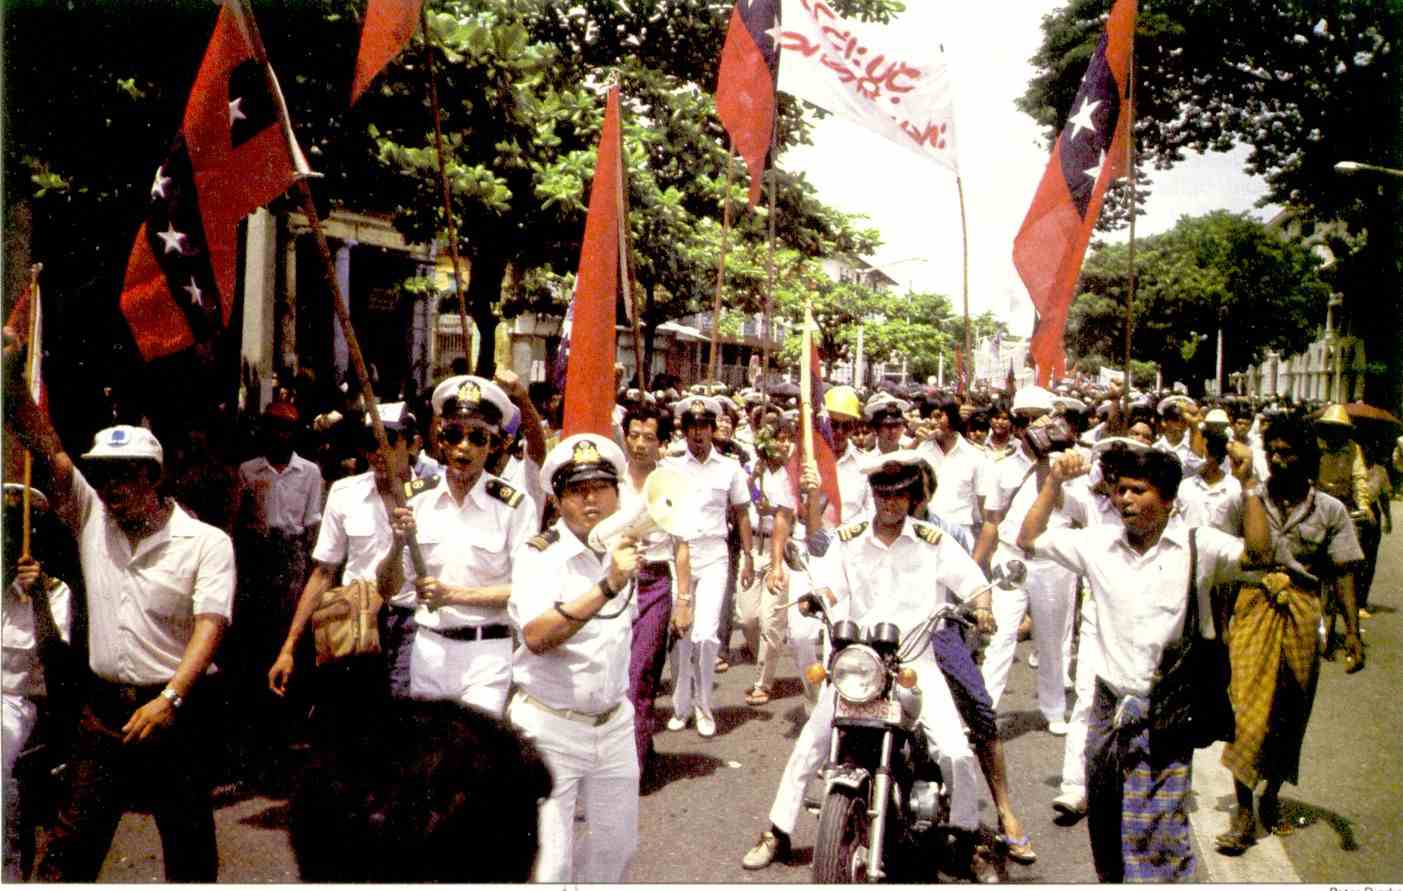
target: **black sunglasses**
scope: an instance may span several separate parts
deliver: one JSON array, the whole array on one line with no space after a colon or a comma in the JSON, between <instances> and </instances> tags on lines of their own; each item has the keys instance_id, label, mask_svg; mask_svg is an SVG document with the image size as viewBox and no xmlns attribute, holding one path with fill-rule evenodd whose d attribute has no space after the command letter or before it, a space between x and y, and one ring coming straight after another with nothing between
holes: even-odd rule
<instances>
[{"instance_id":1,"label":"black sunglasses","mask_svg":"<svg viewBox=\"0 0 1403 891\"><path fill-rule=\"evenodd\" d=\"M477 427L465 427L458 425L449 425L441 428L439 432L439 438L450 445L458 445L465 439L472 445L479 448L487 446L490 441L490 435L484 429Z\"/></svg>"}]
</instances>

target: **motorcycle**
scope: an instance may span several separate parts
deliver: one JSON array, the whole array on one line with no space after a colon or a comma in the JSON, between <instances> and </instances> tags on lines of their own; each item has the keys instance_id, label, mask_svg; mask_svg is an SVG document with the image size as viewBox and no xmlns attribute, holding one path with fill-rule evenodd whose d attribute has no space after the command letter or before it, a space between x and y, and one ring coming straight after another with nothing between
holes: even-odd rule
<instances>
[{"instance_id":1,"label":"motorcycle","mask_svg":"<svg viewBox=\"0 0 1403 891\"><path fill-rule=\"evenodd\" d=\"M810 667L811 681L829 680L836 698L829 758L822 772L823 791L813 863L815 883L879 882L916 864L932 862L931 850L945 847L950 808L949 791L925 731L917 722L922 696L916 673L908 664L927 649L939 622L949 620L972 629L972 612L964 606L942 604L903 638L896 624L881 622L864 630L850 620L831 622L823 598L811 591L798 599L821 617L832 645L826 669L817 665ZM1026 579L1026 566L1013 559L994 571L994 579L977 594L996 586L1015 588ZM807 566L798 551L786 555L790 567L807 574ZM921 881L914 875L904 880Z\"/></svg>"}]
</instances>

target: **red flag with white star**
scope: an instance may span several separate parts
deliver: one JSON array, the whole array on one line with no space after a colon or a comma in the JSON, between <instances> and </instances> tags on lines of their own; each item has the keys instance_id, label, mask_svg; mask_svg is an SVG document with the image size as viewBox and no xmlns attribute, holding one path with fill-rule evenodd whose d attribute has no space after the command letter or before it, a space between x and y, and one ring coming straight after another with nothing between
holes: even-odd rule
<instances>
[{"instance_id":1,"label":"red flag with white star","mask_svg":"<svg viewBox=\"0 0 1403 891\"><path fill-rule=\"evenodd\" d=\"M1014 243L1013 259L1039 317L1030 345L1030 355L1036 363L1039 384L1046 386L1053 377L1064 377L1066 361L1063 339L1067 316L1091 233L1100 213L1106 188L1126 171L1129 112L1127 97L1136 14L1136 0L1115 0L1106 29L1088 67L1067 122L1054 147L1052 157Z\"/></svg>"},{"instance_id":2,"label":"red flag with white star","mask_svg":"<svg viewBox=\"0 0 1403 891\"><path fill-rule=\"evenodd\" d=\"M284 192L297 178L309 172L284 112L275 78L256 62L247 30L236 2L222 3L216 26L189 96L181 130L152 180L145 221L137 234L127 268L120 304L139 350L146 361L174 353L213 337L229 323L234 297L237 226L241 218Z\"/></svg>"}]
</instances>

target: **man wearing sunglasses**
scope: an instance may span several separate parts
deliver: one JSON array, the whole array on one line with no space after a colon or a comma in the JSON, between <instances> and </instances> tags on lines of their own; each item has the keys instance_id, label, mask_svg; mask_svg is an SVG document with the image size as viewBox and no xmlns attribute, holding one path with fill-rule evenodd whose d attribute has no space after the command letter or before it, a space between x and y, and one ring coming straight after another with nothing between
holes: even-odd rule
<instances>
[{"instance_id":1,"label":"man wearing sunglasses","mask_svg":"<svg viewBox=\"0 0 1403 891\"><path fill-rule=\"evenodd\" d=\"M478 707L499 718L503 714L511 678L511 633L506 614L514 552L536 531L536 509L530 498L486 471L487 461L500 440L503 421L513 413L511 401L498 385L476 376L458 375L438 384L431 399L438 420L437 437L445 473L432 488L415 497L408 508L395 509L396 542L376 573L380 591L387 600L412 591L417 595L416 630L410 658L410 696L419 699L447 699ZM416 577L402 542L409 531L415 533L427 573Z\"/></svg>"},{"instance_id":2,"label":"man wearing sunglasses","mask_svg":"<svg viewBox=\"0 0 1403 891\"><path fill-rule=\"evenodd\" d=\"M910 409L910 403L880 391L869 399L864 411L867 422L876 436L875 452L883 454L891 453L902 448L902 439L906 432L906 424L904 413Z\"/></svg>"}]
</instances>

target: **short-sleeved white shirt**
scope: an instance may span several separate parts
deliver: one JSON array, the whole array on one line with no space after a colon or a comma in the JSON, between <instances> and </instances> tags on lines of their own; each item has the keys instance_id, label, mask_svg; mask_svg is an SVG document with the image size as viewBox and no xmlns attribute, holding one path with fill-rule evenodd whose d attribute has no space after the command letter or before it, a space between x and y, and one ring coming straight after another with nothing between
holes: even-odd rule
<instances>
[{"instance_id":1,"label":"short-sleeved white shirt","mask_svg":"<svg viewBox=\"0 0 1403 891\"><path fill-rule=\"evenodd\" d=\"M1216 483L1209 485L1200 474L1183 479L1178 490L1178 503L1188 526L1207 525L1231 535L1242 536L1242 518L1243 496L1240 482L1233 476L1226 474Z\"/></svg>"},{"instance_id":2,"label":"short-sleeved white shirt","mask_svg":"<svg viewBox=\"0 0 1403 891\"><path fill-rule=\"evenodd\" d=\"M513 684L552 708L600 714L621 703L627 694L632 625L637 609L636 596L623 604L626 593L610 601L572 637L544 654L533 654L523 643L513 654ZM551 528L559 537L542 551L532 543L516 555L508 610L512 624L523 633L526 625L558 604L569 604L605 576L608 565L578 539L561 520Z\"/></svg>"},{"instance_id":3,"label":"short-sleeved white shirt","mask_svg":"<svg viewBox=\"0 0 1403 891\"><path fill-rule=\"evenodd\" d=\"M0 686L5 694L32 697L44 696L46 691L44 677L38 654L38 639L33 600L23 597L17 583L11 583L3 592L3 609L0 613L0 641L3 645L3 664L0 668ZM71 590L66 583L56 580L46 593L50 612L60 637L65 641L70 641L72 619Z\"/></svg>"},{"instance_id":4,"label":"short-sleeved white shirt","mask_svg":"<svg viewBox=\"0 0 1403 891\"><path fill-rule=\"evenodd\" d=\"M698 513L695 537L688 538L690 561L694 569L727 558L727 520L730 507L748 505L751 500L746 473L738 461L721 453L713 446L704 462L699 461L688 448L679 456L664 458L661 464L683 473L697 496Z\"/></svg>"},{"instance_id":5,"label":"short-sleeved white shirt","mask_svg":"<svg viewBox=\"0 0 1403 891\"><path fill-rule=\"evenodd\" d=\"M1180 461L1184 478L1199 474L1204 464L1204 459L1193 452L1191 445L1191 435L1186 431L1177 444L1170 444L1166 437L1161 436L1154 442L1153 447L1161 451L1176 455Z\"/></svg>"},{"instance_id":6,"label":"short-sleeved white shirt","mask_svg":"<svg viewBox=\"0 0 1403 891\"><path fill-rule=\"evenodd\" d=\"M931 512L949 522L967 526L973 525L978 514L978 484L982 468L987 460L987 454L961 435L957 434L955 445L946 453L933 438L917 448L918 453L931 457L937 472L937 488L930 506Z\"/></svg>"},{"instance_id":7,"label":"short-sleeved white shirt","mask_svg":"<svg viewBox=\"0 0 1403 891\"><path fill-rule=\"evenodd\" d=\"M329 491L312 558L319 563L334 566L345 563L339 583L345 585L358 580L375 581L377 568L389 553L393 543L393 533L383 499L377 489L373 471L337 480ZM402 592L390 600L397 607L415 607L412 593L407 599Z\"/></svg>"},{"instance_id":8,"label":"short-sleeved white shirt","mask_svg":"<svg viewBox=\"0 0 1403 891\"><path fill-rule=\"evenodd\" d=\"M454 500L446 473L435 486L409 501L427 574L445 584L458 587L484 587L510 584L514 553L534 534L537 524L535 506L523 492L516 508L488 493L488 484L505 485L501 480L484 472L467 492L461 505ZM506 609L453 604L433 610L419 604L415 618L417 624L430 629L444 629L506 622ZM403 554L405 581L399 594L416 598L412 563L407 548Z\"/></svg>"},{"instance_id":9,"label":"short-sleeved white shirt","mask_svg":"<svg viewBox=\"0 0 1403 891\"><path fill-rule=\"evenodd\" d=\"M889 546L876 537L871 523L859 534L846 542L839 534L825 556L815 562L815 581L831 589L841 610L865 628L878 622L893 622L905 633L926 619L940 603L947 602L951 595L963 602L987 582L983 573L971 557L953 537L940 532L934 545L917 535L918 529L936 530L934 526L907 518L899 536Z\"/></svg>"},{"instance_id":10,"label":"short-sleeved white shirt","mask_svg":"<svg viewBox=\"0 0 1403 891\"><path fill-rule=\"evenodd\" d=\"M875 511L873 498L867 476L862 471L862 453L849 441L843 455L836 457L836 463L839 491L842 503L841 521L843 525L869 519Z\"/></svg>"},{"instance_id":11,"label":"short-sleeved white shirt","mask_svg":"<svg viewBox=\"0 0 1403 891\"><path fill-rule=\"evenodd\" d=\"M1188 526L1171 521L1155 545L1141 555L1128 544L1123 526L1104 525L1083 529L1050 529L1037 539L1032 550L1036 556L1049 559L1086 578L1096 603L1095 619L1103 657L1102 677L1119 694L1148 695L1166 645L1181 636L1186 614L1190 559ZM1197 556L1195 587L1199 600L1200 631L1206 638L1215 636L1209 594L1213 586L1240 577L1244 542L1209 527L1197 528Z\"/></svg>"},{"instance_id":12,"label":"short-sleeved white shirt","mask_svg":"<svg viewBox=\"0 0 1403 891\"><path fill-rule=\"evenodd\" d=\"M513 455L508 461L500 477L517 490L526 493L531 499L536 509L536 522L538 530L543 519L546 503L546 494L542 486L541 475L541 467L528 456L518 458Z\"/></svg>"},{"instance_id":13,"label":"short-sleeved white shirt","mask_svg":"<svg viewBox=\"0 0 1403 891\"><path fill-rule=\"evenodd\" d=\"M290 535L298 535L311 528L320 520L322 499L322 475L317 465L293 452L287 467L280 473L262 456L244 462L239 469L240 484L249 496L262 498L261 511L269 528Z\"/></svg>"},{"instance_id":14,"label":"short-sleeved white shirt","mask_svg":"<svg viewBox=\"0 0 1403 891\"><path fill-rule=\"evenodd\" d=\"M74 469L71 501L63 519L76 531L89 615L89 662L94 674L107 681L139 685L163 684L173 678L192 636L195 616L208 615L231 620L236 577L232 542L223 531L196 519L174 503L168 523L140 541L134 550L80 471Z\"/></svg>"},{"instance_id":15,"label":"short-sleeved white shirt","mask_svg":"<svg viewBox=\"0 0 1403 891\"><path fill-rule=\"evenodd\" d=\"M986 508L991 511L1007 511L1014 496L1034 462L1026 453L1020 444L1010 452L1000 457L990 457L990 464L979 480L979 496L984 502Z\"/></svg>"},{"instance_id":16,"label":"short-sleeved white shirt","mask_svg":"<svg viewBox=\"0 0 1403 891\"><path fill-rule=\"evenodd\" d=\"M782 466L776 470L771 470L760 461L757 465L756 475L758 479L762 496L772 507L788 509L792 514L797 513L797 506L792 483L787 466ZM774 515L760 515L756 512L752 517L757 521L756 530L763 534L773 534ZM754 505L751 510L759 510Z\"/></svg>"},{"instance_id":17,"label":"short-sleeved white shirt","mask_svg":"<svg viewBox=\"0 0 1403 891\"><path fill-rule=\"evenodd\" d=\"M640 544L641 559L646 562L659 562L673 559L675 546L673 537L659 528L646 535ZM618 510L628 514L635 514L643 508L643 493L641 488L635 488L627 471L618 483L619 497Z\"/></svg>"}]
</instances>

